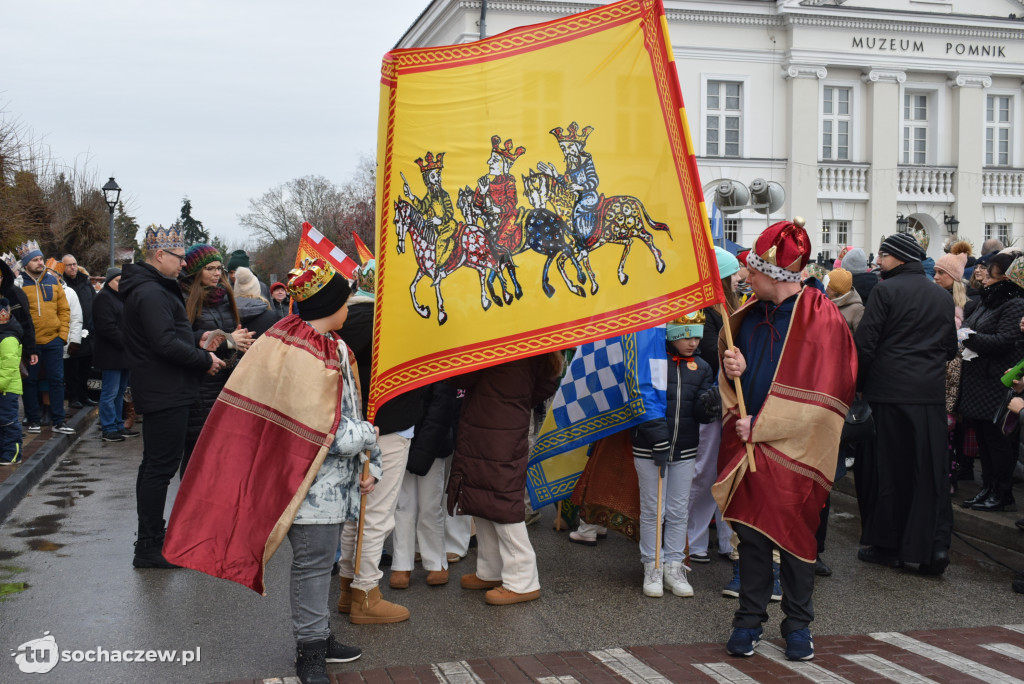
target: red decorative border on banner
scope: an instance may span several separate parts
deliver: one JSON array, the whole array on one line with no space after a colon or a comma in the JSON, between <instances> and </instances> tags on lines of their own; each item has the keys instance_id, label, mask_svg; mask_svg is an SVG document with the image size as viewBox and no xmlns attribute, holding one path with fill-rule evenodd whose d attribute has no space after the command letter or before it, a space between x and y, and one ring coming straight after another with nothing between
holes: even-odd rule
<instances>
[{"instance_id":1,"label":"red decorative border on banner","mask_svg":"<svg viewBox=\"0 0 1024 684\"><path fill-rule=\"evenodd\" d=\"M685 289L633 306L517 335L448 350L411 360L380 373L377 354L373 359L368 415L371 421L377 407L398 394L450 376L555 349L572 348L580 344L648 328L713 303L725 301L721 281L710 257L713 253L703 198L695 193L701 186L694 153L687 151L683 101L664 23L664 9L661 0L637 0L620 2L550 22L514 29L477 43L421 49L395 50L385 55L382 67L382 84L389 88L388 123L385 143L378 243L377 291L374 339L380 339L380 324L386 304L383 285L387 274L391 219L390 182L393 163L397 75L442 69L504 58L554 45L639 20L652 70L689 226L688 234L697 257L697 283Z\"/></svg>"}]
</instances>

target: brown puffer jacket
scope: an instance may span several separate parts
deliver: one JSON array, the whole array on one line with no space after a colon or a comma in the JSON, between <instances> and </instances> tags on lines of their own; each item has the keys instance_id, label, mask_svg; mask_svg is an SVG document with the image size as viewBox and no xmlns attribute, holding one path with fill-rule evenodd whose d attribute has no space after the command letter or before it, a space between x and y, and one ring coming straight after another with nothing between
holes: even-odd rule
<instances>
[{"instance_id":1,"label":"brown puffer jacket","mask_svg":"<svg viewBox=\"0 0 1024 684\"><path fill-rule=\"evenodd\" d=\"M547 377L549 370L547 354L509 362L454 378L451 383L467 390L462 405L455 450L447 491L447 506L449 513L474 515L500 524L523 522L525 518L524 493L529 450L528 435L532 407L554 393L557 388L557 377Z\"/></svg>"}]
</instances>

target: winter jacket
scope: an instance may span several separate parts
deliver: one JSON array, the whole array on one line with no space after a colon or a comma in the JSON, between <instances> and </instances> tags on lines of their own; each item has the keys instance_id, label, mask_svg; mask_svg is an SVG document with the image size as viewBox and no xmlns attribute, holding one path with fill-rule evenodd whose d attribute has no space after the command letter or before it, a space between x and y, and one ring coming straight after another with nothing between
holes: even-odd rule
<instances>
[{"instance_id":1,"label":"winter jacket","mask_svg":"<svg viewBox=\"0 0 1024 684\"><path fill-rule=\"evenodd\" d=\"M963 327L974 331L963 343L964 347L978 354L977 358L965 359L962 364L958 412L966 419L992 420L1005 399L1007 391L1000 381L1002 374L1021 360L1021 343L1024 339L1020 331L1020 322L1024 314L1024 291L1009 280L1003 280L992 284L983 290L981 302L964 322Z\"/></svg>"},{"instance_id":2,"label":"winter jacket","mask_svg":"<svg viewBox=\"0 0 1024 684\"><path fill-rule=\"evenodd\" d=\"M7 263L0 259L0 295L8 300L10 304L12 319L17 320L21 329L21 343L23 351L23 357L27 362L29 356L37 354L35 335L35 331L31 316L27 297L23 289L15 283L16 277Z\"/></svg>"},{"instance_id":3,"label":"winter jacket","mask_svg":"<svg viewBox=\"0 0 1024 684\"><path fill-rule=\"evenodd\" d=\"M283 317L276 314L267 300L260 298L236 295L236 304L239 310L242 326L253 333L258 338Z\"/></svg>"},{"instance_id":4,"label":"winter jacket","mask_svg":"<svg viewBox=\"0 0 1024 684\"><path fill-rule=\"evenodd\" d=\"M945 404L946 362L955 356L957 345L953 308L946 293L926 278L920 262L909 262L882 274L882 280L874 288L854 337L859 357L858 388L869 402L915 404Z\"/></svg>"},{"instance_id":5,"label":"winter jacket","mask_svg":"<svg viewBox=\"0 0 1024 684\"><path fill-rule=\"evenodd\" d=\"M422 417L416 426L408 457L407 470L414 475L424 476L428 473L436 459L443 459L450 455L454 447L454 432L459 403L456 387L446 382L436 382L424 388L423 397L424 407Z\"/></svg>"},{"instance_id":6,"label":"winter jacket","mask_svg":"<svg viewBox=\"0 0 1024 684\"><path fill-rule=\"evenodd\" d=\"M93 340L94 314L93 310L96 293L86 272L79 268L75 278L64 277L65 284L73 290L77 296L81 307L83 320L82 322L83 330L88 332L83 335L78 351L70 355L74 357L87 356L93 354Z\"/></svg>"},{"instance_id":7,"label":"winter jacket","mask_svg":"<svg viewBox=\"0 0 1024 684\"><path fill-rule=\"evenodd\" d=\"M209 353L198 347L184 307L181 291L176 280L163 275L148 263L125 265L118 292L124 303L124 342L128 366L132 372L132 391L137 410L143 413L190 405L198 397L199 377L213 365Z\"/></svg>"},{"instance_id":8,"label":"winter jacket","mask_svg":"<svg viewBox=\"0 0 1024 684\"><path fill-rule=\"evenodd\" d=\"M715 307L706 307L703 311L705 315L704 333L698 346L699 355L711 368L713 380L717 381L719 368L718 346L720 333L723 327L722 318Z\"/></svg>"},{"instance_id":9,"label":"winter jacket","mask_svg":"<svg viewBox=\"0 0 1024 684\"><path fill-rule=\"evenodd\" d=\"M689 460L695 458L699 441L699 424L715 422L720 416L719 412L705 413L703 402L698 401L699 397L712 389L714 378L710 367L698 354L693 357L681 357L669 348L665 416L641 424L631 430L633 456L639 458L652 458L658 451L669 450L669 461Z\"/></svg>"},{"instance_id":10,"label":"winter jacket","mask_svg":"<svg viewBox=\"0 0 1024 684\"><path fill-rule=\"evenodd\" d=\"M26 271L21 274L22 287L28 301L36 338L36 345L45 345L57 337L67 343L70 324L70 310L64 291L56 277L47 271L37 280Z\"/></svg>"},{"instance_id":11,"label":"winter jacket","mask_svg":"<svg viewBox=\"0 0 1024 684\"><path fill-rule=\"evenodd\" d=\"M529 451L528 434L533 407L553 394L557 388L557 377L546 377L548 363L544 355L507 362L453 378L451 383L467 391L462 404L455 450L447 490L447 511L451 514L475 515L499 524L519 523L525 520L524 492Z\"/></svg>"},{"instance_id":12,"label":"winter jacket","mask_svg":"<svg viewBox=\"0 0 1024 684\"><path fill-rule=\"evenodd\" d=\"M361 296L356 296L349 300L349 313L342 329L338 333L354 354L357 362L362 398L362 411L365 418L368 401L372 362L374 299ZM381 435L401 432L415 426L422 417L424 388L417 388L392 398L378 408L373 422L379 429Z\"/></svg>"},{"instance_id":13,"label":"winter jacket","mask_svg":"<svg viewBox=\"0 0 1024 684\"><path fill-rule=\"evenodd\" d=\"M60 283L67 300L70 313L68 335L65 341L65 344L63 357L66 359L70 357L69 352L70 345L75 344L80 348L85 332L83 324L84 320L82 309L76 292L64 283Z\"/></svg>"},{"instance_id":14,"label":"winter jacket","mask_svg":"<svg viewBox=\"0 0 1024 684\"><path fill-rule=\"evenodd\" d=\"M93 365L100 370L121 370L127 368L127 361L125 357L124 326L124 305L117 293L106 283L93 301L93 334L89 336L93 338Z\"/></svg>"},{"instance_id":15,"label":"winter jacket","mask_svg":"<svg viewBox=\"0 0 1024 684\"><path fill-rule=\"evenodd\" d=\"M226 367L212 375L206 374L199 376L199 391L195 401L190 406L186 437L186 452L189 456L198 439L207 418L216 400L227 381L240 356L240 352L229 349L226 340L217 349L215 354L226 362ZM200 339L203 333L219 329L225 332L234 331L238 324L226 294L216 305L206 304L192 327L194 339Z\"/></svg>"},{"instance_id":16,"label":"winter jacket","mask_svg":"<svg viewBox=\"0 0 1024 684\"><path fill-rule=\"evenodd\" d=\"M849 326L852 334L856 332L864 313L865 307L859 294L856 289L852 289L845 294L831 299L831 300L837 307Z\"/></svg>"},{"instance_id":17,"label":"winter jacket","mask_svg":"<svg viewBox=\"0 0 1024 684\"><path fill-rule=\"evenodd\" d=\"M274 299L271 299L271 310L276 314L278 321L290 314L289 307L290 309L290 299L288 298L280 302Z\"/></svg>"},{"instance_id":18,"label":"winter jacket","mask_svg":"<svg viewBox=\"0 0 1024 684\"><path fill-rule=\"evenodd\" d=\"M22 333L20 323L12 316L8 323L0 325L0 394L22 394L22 379L20 368L22 357L20 338Z\"/></svg>"},{"instance_id":19,"label":"winter jacket","mask_svg":"<svg viewBox=\"0 0 1024 684\"><path fill-rule=\"evenodd\" d=\"M879 283L879 275L874 272L861 272L852 274L852 281L853 287L858 293L863 303L866 307L873 289Z\"/></svg>"}]
</instances>

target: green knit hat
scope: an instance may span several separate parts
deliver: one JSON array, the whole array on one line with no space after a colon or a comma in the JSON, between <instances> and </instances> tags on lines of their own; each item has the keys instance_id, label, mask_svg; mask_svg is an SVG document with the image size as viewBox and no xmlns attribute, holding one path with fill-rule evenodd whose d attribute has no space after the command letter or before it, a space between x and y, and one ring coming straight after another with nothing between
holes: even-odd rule
<instances>
[{"instance_id":1,"label":"green knit hat","mask_svg":"<svg viewBox=\"0 0 1024 684\"><path fill-rule=\"evenodd\" d=\"M235 270L239 267L250 267L250 261L246 251L241 249L232 252L227 263L227 271L230 272Z\"/></svg>"}]
</instances>

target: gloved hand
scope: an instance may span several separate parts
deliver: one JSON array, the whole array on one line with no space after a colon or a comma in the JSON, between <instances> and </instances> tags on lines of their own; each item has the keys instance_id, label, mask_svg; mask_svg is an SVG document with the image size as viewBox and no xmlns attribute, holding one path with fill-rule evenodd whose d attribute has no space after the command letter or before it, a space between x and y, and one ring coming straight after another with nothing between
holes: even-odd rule
<instances>
[{"instance_id":1,"label":"gloved hand","mask_svg":"<svg viewBox=\"0 0 1024 684\"><path fill-rule=\"evenodd\" d=\"M670 456L670 449L667 443L663 445L656 445L652 451L652 459L659 468L663 468L668 464Z\"/></svg>"},{"instance_id":2,"label":"gloved hand","mask_svg":"<svg viewBox=\"0 0 1024 684\"><path fill-rule=\"evenodd\" d=\"M721 418L721 396L718 386L713 386L707 391L698 397L697 413L698 421L702 423L710 423L717 419Z\"/></svg>"},{"instance_id":3,"label":"gloved hand","mask_svg":"<svg viewBox=\"0 0 1024 684\"><path fill-rule=\"evenodd\" d=\"M67 350L69 355L73 355L78 353L81 347L79 343L75 342L71 342L68 346Z\"/></svg>"}]
</instances>

